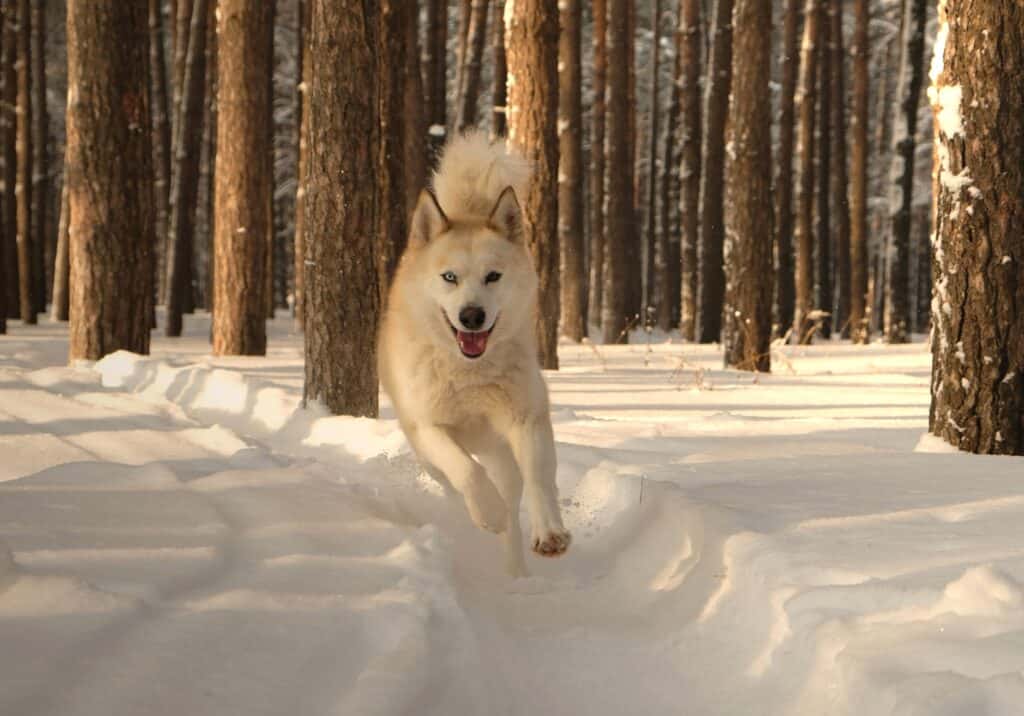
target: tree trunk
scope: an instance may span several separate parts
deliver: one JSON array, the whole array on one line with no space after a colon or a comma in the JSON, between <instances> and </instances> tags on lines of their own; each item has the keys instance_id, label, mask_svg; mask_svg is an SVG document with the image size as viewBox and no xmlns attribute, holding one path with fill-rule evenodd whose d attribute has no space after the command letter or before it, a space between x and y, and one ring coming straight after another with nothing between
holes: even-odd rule
<instances>
[{"instance_id":1,"label":"tree trunk","mask_svg":"<svg viewBox=\"0 0 1024 716\"><path fill-rule=\"evenodd\" d=\"M16 150L17 167L15 189L21 318L24 324L37 324L37 310L36 283L38 279L31 219L32 171L32 121L31 103L30 20L28 0L18 0L16 37L17 51L16 71L17 75Z\"/></svg>"},{"instance_id":2,"label":"tree trunk","mask_svg":"<svg viewBox=\"0 0 1024 716\"><path fill-rule=\"evenodd\" d=\"M469 22L465 62L462 68L462 78L457 99L457 117L456 126L460 132L477 124L477 107L481 81L482 62L487 36L488 13L491 0L473 0L471 8L471 17ZM404 3L408 0L398 0Z\"/></svg>"},{"instance_id":3,"label":"tree trunk","mask_svg":"<svg viewBox=\"0 0 1024 716\"><path fill-rule=\"evenodd\" d=\"M528 196L520 198L524 208L526 237L539 278L538 342L542 367L549 369L558 369L557 349L559 306L558 189L557 177L559 157L557 128L558 84L558 43L559 29L558 8L555 0L516 0L507 22L506 48L509 74L515 78L508 91L508 142L534 165Z\"/></svg>"},{"instance_id":4,"label":"tree trunk","mask_svg":"<svg viewBox=\"0 0 1024 716\"><path fill-rule=\"evenodd\" d=\"M3 190L2 203L3 259L7 266L6 285L7 306L6 318L21 318L19 255L17 237L17 200L15 190L17 179L16 124L17 88L17 9L16 0L3 0L2 57L3 87L3 105L2 109L3 127Z\"/></svg>"},{"instance_id":5,"label":"tree trunk","mask_svg":"<svg viewBox=\"0 0 1024 716\"><path fill-rule=\"evenodd\" d=\"M46 313L48 288L47 271L52 264L54 249L48 235L50 194L49 163L47 146L48 136L48 117L46 95L45 53L46 49L45 3L33 2L31 8L30 24L31 30L30 57L31 61L30 84L32 115L31 137L32 155L32 188L30 200L30 210L33 256L33 289L34 309L36 314Z\"/></svg>"},{"instance_id":6,"label":"tree trunk","mask_svg":"<svg viewBox=\"0 0 1024 716\"><path fill-rule=\"evenodd\" d=\"M265 196L266 230L264 309L264 314L267 319L273 319L275 306L274 289L274 272L276 239L275 224L274 181L274 140L275 124L273 120L273 84L275 67L274 58L273 25L276 12L276 0L261 0L270 6L270 30L263 39L264 51L269 58L269 66L263 76L267 89L264 107L264 111L268 119L265 126L267 152L264 156L268 165L266 169L269 187Z\"/></svg>"},{"instance_id":7,"label":"tree trunk","mask_svg":"<svg viewBox=\"0 0 1024 716\"><path fill-rule=\"evenodd\" d=\"M801 58L796 92L794 100L796 113L799 119L797 138L799 164L797 172L798 182L796 226L795 235L797 246L795 285L795 306L792 340L803 344L812 338L812 324L809 318L812 309L813 293L813 249L814 149L817 58L816 46L819 33L820 13L820 0L806 0L804 29L801 47Z\"/></svg>"},{"instance_id":8,"label":"tree trunk","mask_svg":"<svg viewBox=\"0 0 1024 716\"><path fill-rule=\"evenodd\" d=\"M732 53L732 0L716 0L711 53L705 97L705 115L701 191L701 222L698 258L700 295L698 325L698 340L702 343L717 342L720 338L725 281L723 266L723 177L725 154L724 138L730 93Z\"/></svg>"},{"instance_id":9,"label":"tree trunk","mask_svg":"<svg viewBox=\"0 0 1024 716\"><path fill-rule=\"evenodd\" d=\"M933 306L933 362L930 431L961 449L977 453L1024 455L1024 143L1024 6L1016 0L946 0L935 48L944 50L944 57L933 62L931 99L936 110L939 139L937 148L939 187L934 253L936 282ZM1000 28L997 41L992 28Z\"/></svg>"},{"instance_id":10,"label":"tree trunk","mask_svg":"<svg viewBox=\"0 0 1024 716\"><path fill-rule=\"evenodd\" d=\"M492 27L493 74L491 139L505 136L507 129L505 106L507 98L507 67L504 37L505 33L504 14L505 0L494 0Z\"/></svg>"},{"instance_id":11,"label":"tree trunk","mask_svg":"<svg viewBox=\"0 0 1024 716\"><path fill-rule=\"evenodd\" d=\"M68 177L67 170L65 170L65 179L62 186L60 213L57 232L57 244L54 268L54 280L52 294L51 316L53 321L67 321L69 317L69 277L70 267L69 260L70 252L69 239L70 217Z\"/></svg>"},{"instance_id":12,"label":"tree trunk","mask_svg":"<svg viewBox=\"0 0 1024 716\"><path fill-rule=\"evenodd\" d=\"M264 355L266 351L266 253L271 245L268 237L273 231L267 209L272 190L269 97L268 77L272 67L273 4L258 0L219 0L217 39L217 96L218 114L215 168L214 213L215 310L213 316L213 351L215 355Z\"/></svg>"},{"instance_id":13,"label":"tree trunk","mask_svg":"<svg viewBox=\"0 0 1024 716\"><path fill-rule=\"evenodd\" d=\"M849 337L856 343L866 343L868 339L867 322L868 253L867 248L867 193L869 78L868 74L870 55L868 35L869 13L868 0L856 0L855 11L855 28L853 42L852 132L851 147L850 223L851 227L850 246L850 296Z\"/></svg>"},{"instance_id":14,"label":"tree trunk","mask_svg":"<svg viewBox=\"0 0 1024 716\"><path fill-rule=\"evenodd\" d=\"M836 299L832 325L840 330L843 337L849 337L850 271L850 222L846 149L847 145L845 59L842 22L842 4L840 0L833 0L829 7L831 64L832 71L831 90L833 168L831 172L831 187L834 215Z\"/></svg>"},{"instance_id":15,"label":"tree trunk","mask_svg":"<svg viewBox=\"0 0 1024 716\"><path fill-rule=\"evenodd\" d=\"M194 263L196 292L201 304L212 314L215 309L214 302L215 264L214 230L215 170L217 135L217 41L216 1L208 5L206 44L206 65L201 144L198 163L199 167L194 236L194 245L198 253Z\"/></svg>"},{"instance_id":16,"label":"tree trunk","mask_svg":"<svg viewBox=\"0 0 1024 716\"><path fill-rule=\"evenodd\" d=\"M605 132L606 122L607 24L607 0L594 0L592 8L593 14L593 73L592 77L593 97L591 108L591 149L589 190L590 194L590 257L588 311L588 318L599 325L602 321L606 235L605 228L605 164L606 142Z\"/></svg>"},{"instance_id":17,"label":"tree trunk","mask_svg":"<svg viewBox=\"0 0 1024 716\"><path fill-rule=\"evenodd\" d=\"M298 153L296 169L296 185L294 239L294 260L293 293L295 325L300 331L304 328L305 274L305 240L306 190L308 179L309 153L309 101L311 81L310 44L310 35L312 0L300 0L299 9L299 65L298 70L297 103L299 111L298 128Z\"/></svg>"},{"instance_id":18,"label":"tree trunk","mask_svg":"<svg viewBox=\"0 0 1024 716\"><path fill-rule=\"evenodd\" d=\"M778 170L775 176L775 206L776 302L778 329L783 334L793 325L794 305L793 228L793 161L794 139L794 99L798 65L798 33L800 22L800 0L787 0L785 12L780 67L779 154L777 161Z\"/></svg>"},{"instance_id":19,"label":"tree trunk","mask_svg":"<svg viewBox=\"0 0 1024 716\"><path fill-rule=\"evenodd\" d=\"M627 157L633 173L633 182L630 188L632 199L629 214L629 249L626 254L627 275L626 286L626 307L627 325L630 329L638 325L643 301L643 237L641 208L643 194L644 168L639 165L637 147L643 145L640 136L641 126L638 122L636 76L636 0L630 0L627 9L626 55L627 59ZM628 342L628 330L624 340Z\"/></svg>"},{"instance_id":20,"label":"tree trunk","mask_svg":"<svg viewBox=\"0 0 1024 716\"><path fill-rule=\"evenodd\" d=\"M605 225L604 291L602 307L602 343L628 343L628 282L630 277L627 255L631 248L633 205L632 198L633 168L628 149L629 119L628 99L629 95L628 0L610 0L608 4L606 91L606 128L605 146L606 150Z\"/></svg>"},{"instance_id":21,"label":"tree trunk","mask_svg":"<svg viewBox=\"0 0 1024 716\"><path fill-rule=\"evenodd\" d=\"M652 324L656 318L657 304L655 297L655 256L658 230L656 197L658 185L657 158L659 134L659 79L662 0L651 0L652 4L651 11L652 37L650 71L650 105L648 121L648 161L645 209L646 236L645 241L645 273L643 319L644 325Z\"/></svg>"},{"instance_id":22,"label":"tree trunk","mask_svg":"<svg viewBox=\"0 0 1024 716\"><path fill-rule=\"evenodd\" d=\"M404 217L411 217L420 192L427 184L427 160L424 139L426 135L425 112L423 101L424 89L421 71L419 36L419 14L418 3L400 3L403 16L401 23L404 34L406 60L403 73L404 139L404 172L406 183L406 197ZM404 248L405 235L401 239Z\"/></svg>"},{"instance_id":23,"label":"tree trunk","mask_svg":"<svg viewBox=\"0 0 1024 716\"><path fill-rule=\"evenodd\" d=\"M681 15L678 15L674 42L674 57L671 92L666 125L662 141L662 162L660 188L660 208L659 231L656 244L655 302L657 306L656 325L663 331L668 332L678 325L679 319L680 285L680 251L678 213L679 180L677 162L676 138L679 119L680 95L680 85L682 77L681 54L683 42Z\"/></svg>"},{"instance_id":24,"label":"tree trunk","mask_svg":"<svg viewBox=\"0 0 1024 716\"><path fill-rule=\"evenodd\" d=\"M764 30L771 25L772 0L737 0L733 17L734 44L731 99L726 140L733 149L727 156L725 171L725 226L727 284L724 335L726 365L745 370L766 372L770 370L770 346L772 330L772 219L771 106L770 97L771 33Z\"/></svg>"},{"instance_id":25,"label":"tree trunk","mask_svg":"<svg viewBox=\"0 0 1024 716\"><path fill-rule=\"evenodd\" d=\"M312 0L309 65L316 68L309 85L309 157L305 201L305 378L304 401L319 403L331 412L376 417L378 409L378 384L375 337L380 304L376 256L379 228L377 191L368 180L379 168L378 4L377 0Z\"/></svg>"},{"instance_id":26,"label":"tree trunk","mask_svg":"<svg viewBox=\"0 0 1024 716\"><path fill-rule=\"evenodd\" d=\"M909 340L910 305L909 292L910 233L914 175L915 141L918 108L923 75L924 36L926 20L926 0L904 0L902 47L897 94L899 102L894 119L895 134L892 160L890 205L891 215L891 231L886 252L888 281L886 285L885 341L889 343L903 343Z\"/></svg>"},{"instance_id":27,"label":"tree trunk","mask_svg":"<svg viewBox=\"0 0 1024 716\"><path fill-rule=\"evenodd\" d=\"M558 131L559 137L558 190L558 231L561 256L561 333L577 343L586 335L585 311L586 285L584 271L583 192L581 69L581 5L579 0L563 0L560 6L559 75Z\"/></svg>"},{"instance_id":28,"label":"tree trunk","mask_svg":"<svg viewBox=\"0 0 1024 716\"><path fill-rule=\"evenodd\" d=\"M816 262L814 296L814 304L821 317L815 322L817 331L825 340L831 337L832 287L831 273L832 262L831 229L832 225L831 208L832 141L831 122L832 117L831 100L831 26L826 12L836 0L822 0L818 29L819 35L817 46L818 60L818 119L818 159L816 167L816 201L815 256Z\"/></svg>"},{"instance_id":29,"label":"tree trunk","mask_svg":"<svg viewBox=\"0 0 1024 716\"><path fill-rule=\"evenodd\" d=\"M391 279L404 248L407 237L406 197L404 149L405 131L404 100L404 76L407 51L406 42L407 34L403 28L406 0L380 0L380 22L378 41L382 49L378 58L378 87L380 127L380 141L379 162L376 174L381 202L377 211L381 222L378 232L379 243L376 252L381 305L386 298ZM411 191L418 193L418 186Z\"/></svg>"},{"instance_id":30,"label":"tree trunk","mask_svg":"<svg viewBox=\"0 0 1024 716\"><path fill-rule=\"evenodd\" d=\"M149 18L151 86L151 103L153 122L154 178L157 248L157 296L164 296L166 245L168 232L171 152L170 115L166 63L164 52L161 0L149 0Z\"/></svg>"},{"instance_id":31,"label":"tree trunk","mask_svg":"<svg viewBox=\"0 0 1024 716\"><path fill-rule=\"evenodd\" d=\"M147 6L143 3L111 3L104 0L69 0L67 12L69 87L66 180L69 192L71 251L70 359L96 360L109 353L122 349L145 354L149 351L153 248L155 242L152 192L139 189L151 186L152 174L148 103L148 63Z\"/></svg>"},{"instance_id":32,"label":"tree trunk","mask_svg":"<svg viewBox=\"0 0 1024 716\"><path fill-rule=\"evenodd\" d=\"M702 35L701 0L680 0L682 47L681 108L682 116L680 180L681 246L681 292L680 325L682 337L690 341L696 340L698 281L698 267L697 262L700 226L700 185L702 173L702 103L700 84L704 52Z\"/></svg>"},{"instance_id":33,"label":"tree trunk","mask_svg":"<svg viewBox=\"0 0 1024 716\"><path fill-rule=\"evenodd\" d=\"M207 0L194 0L189 29L188 50L174 139L174 160L170 200L171 218L167 257L168 266L165 334L170 337L180 336L182 331L182 315L191 301L192 283L192 253L196 204L198 193L199 160L206 75L205 59ZM179 24L179 42L184 42ZM178 0L182 5L188 0Z\"/></svg>"},{"instance_id":34,"label":"tree trunk","mask_svg":"<svg viewBox=\"0 0 1024 716\"><path fill-rule=\"evenodd\" d=\"M425 100L428 129L429 155L430 165L435 163L439 152L445 141L447 120L446 104L447 98L446 78L447 72L447 44L448 0L426 0L426 17L425 90Z\"/></svg>"},{"instance_id":35,"label":"tree trunk","mask_svg":"<svg viewBox=\"0 0 1024 716\"><path fill-rule=\"evenodd\" d=\"M465 80L465 74L469 48L469 33L472 11L472 0L458 0L458 6L459 10L455 52L455 86L452 95L455 100L456 110L456 116L452 117L453 122L452 129L457 128L458 118L458 99L462 94L462 90Z\"/></svg>"}]
</instances>

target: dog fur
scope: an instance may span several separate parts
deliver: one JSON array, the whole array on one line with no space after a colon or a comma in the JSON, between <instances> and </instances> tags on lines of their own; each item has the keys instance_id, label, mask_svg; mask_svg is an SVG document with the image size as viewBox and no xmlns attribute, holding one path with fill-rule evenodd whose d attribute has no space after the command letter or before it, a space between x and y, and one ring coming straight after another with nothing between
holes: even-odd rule
<instances>
[{"instance_id":1,"label":"dog fur","mask_svg":"<svg viewBox=\"0 0 1024 716\"><path fill-rule=\"evenodd\" d=\"M392 283L379 337L378 355L380 379L407 437L429 476L463 496L472 520L480 527L504 535L507 570L514 575L526 574L518 509L524 492L531 525L532 550L542 556L559 556L567 550L571 538L561 519L555 480L556 458L546 385L540 371L535 333L537 278L525 243L523 219L517 196L525 196L531 170L526 162L477 132L456 136L445 149L433 181L434 193L422 191L412 218L408 244Z\"/></svg>"}]
</instances>

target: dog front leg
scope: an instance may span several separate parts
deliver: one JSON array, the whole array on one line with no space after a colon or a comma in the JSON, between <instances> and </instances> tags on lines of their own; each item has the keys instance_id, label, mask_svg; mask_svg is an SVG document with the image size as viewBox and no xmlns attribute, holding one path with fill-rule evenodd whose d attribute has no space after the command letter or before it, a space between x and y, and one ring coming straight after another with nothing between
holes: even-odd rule
<instances>
[{"instance_id":1,"label":"dog front leg","mask_svg":"<svg viewBox=\"0 0 1024 716\"><path fill-rule=\"evenodd\" d=\"M513 426L510 441L523 478L528 510L530 514L532 533L532 548L537 554L550 557L562 555L568 548L572 537L563 525L559 507L556 480L556 458L551 420L546 416L531 417Z\"/></svg>"},{"instance_id":2,"label":"dog front leg","mask_svg":"<svg viewBox=\"0 0 1024 716\"><path fill-rule=\"evenodd\" d=\"M498 491L485 474L484 470L453 438L447 429L439 426L418 426L407 431L407 436L417 455L428 466L428 471L433 470L441 472L456 490L462 494L471 517L475 524L481 528L498 533L504 532L507 525L507 512L505 503Z\"/></svg>"}]
</instances>

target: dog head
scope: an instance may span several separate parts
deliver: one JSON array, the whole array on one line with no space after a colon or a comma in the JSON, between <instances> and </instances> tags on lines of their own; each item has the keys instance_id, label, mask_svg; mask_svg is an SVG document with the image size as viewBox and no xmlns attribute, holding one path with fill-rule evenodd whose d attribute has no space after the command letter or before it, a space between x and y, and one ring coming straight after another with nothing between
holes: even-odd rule
<instances>
[{"instance_id":1,"label":"dog head","mask_svg":"<svg viewBox=\"0 0 1024 716\"><path fill-rule=\"evenodd\" d=\"M446 343L466 360L477 360L488 352L500 349L500 344L518 333L533 315L537 281L531 260L525 247L522 212L513 188L508 187L500 195L487 219L456 217L449 218L430 191L421 192L410 226L409 250L414 253L414 269L409 277L417 283L413 308L420 316L420 325L425 326L436 342Z\"/></svg>"}]
</instances>

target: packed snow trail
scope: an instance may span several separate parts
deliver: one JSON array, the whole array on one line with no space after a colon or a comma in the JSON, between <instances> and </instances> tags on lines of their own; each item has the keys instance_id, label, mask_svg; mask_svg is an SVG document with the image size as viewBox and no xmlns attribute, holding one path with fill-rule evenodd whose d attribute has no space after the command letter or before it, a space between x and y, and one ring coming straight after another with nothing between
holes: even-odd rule
<instances>
[{"instance_id":1,"label":"packed snow trail","mask_svg":"<svg viewBox=\"0 0 1024 716\"><path fill-rule=\"evenodd\" d=\"M826 345L777 353L775 375L754 377L721 370L717 348L652 343L623 347L562 347L563 370L549 375L559 458L559 486L574 546L563 560L528 559L534 576L513 581L503 574L499 539L474 529L463 508L422 477L393 419L358 420L301 409L301 344L281 319L272 325L270 355L261 359L211 359L205 341L208 324L199 316L182 342L157 341L152 359L118 353L94 365L65 368L66 340L60 326L15 327L0 342L0 709L2 714L650 714L1016 714L1024 700L1024 459L963 456L926 437L928 354L922 344L900 347Z\"/></svg>"}]
</instances>

